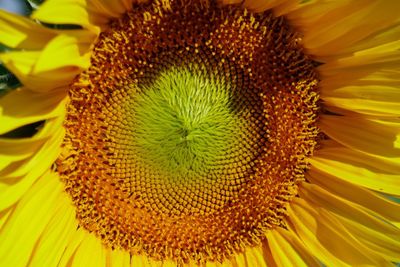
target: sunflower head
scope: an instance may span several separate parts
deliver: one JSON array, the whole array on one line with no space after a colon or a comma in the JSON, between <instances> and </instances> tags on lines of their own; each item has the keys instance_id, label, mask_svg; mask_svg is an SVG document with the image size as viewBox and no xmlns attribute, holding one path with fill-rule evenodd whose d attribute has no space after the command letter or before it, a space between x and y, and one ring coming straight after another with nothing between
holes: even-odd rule
<instances>
[{"instance_id":1,"label":"sunflower head","mask_svg":"<svg viewBox=\"0 0 400 267\"><path fill-rule=\"evenodd\" d=\"M83 265L89 252L96 254L94 266L113 265L198 266L317 266L321 263L335 266L384 265L400 260L399 206L374 191L398 195L399 153L398 146L400 101L389 101L387 94L397 100L396 77L389 54L398 55L398 17L390 12L371 31L363 24L347 29L346 25L358 18L369 18L377 10L386 10L380 1L369 1L369 5L359 9L360 1L338 1L334 3L283 1L185 1L181 0L138 2L127 0L84 0L61 4L54 0L48 0L27 19L0 11L0 20L12 34L0 40L14 50L0 54L0 59L24 86L0 98L0 107L5 111L0 117L0 160L0 175L8 199L0 202L0 258L13 238L12 233L19 230L31 207L43 206L33 218L34 229L22 230L21 236L31 235L24 247L38 250L24 255L18 263L4 256L9 266L38 265L54 266ZM13 131L39 122L41 126L23 139L11 140ZM11 107L17 100L26 103L36 99L34 106L21 113ZM51 257L43 257L51 246L55 250ZM377 92L371 86L380 83L383 91ZM0 26L0 34L8 33Z\"/></svg>"},{"instance_id":2,"label":"sunflower head","mask_svg":"<svg viewBox=\"0 0 400 267\"><path fill-rule=\"evenodd\" d=\"M318 108L317 77L312 60L307 57L298 43L299 39L283 18L277 18L269 12L256 14L237 7L220 7L213 3L186 3L174 1L167 5L156 2L144 8L132 11L112 23L110 29L101 35L94 49L91 67L77 78L70 88L70 102L65 126L67 131L64 146L73 165L63 158L57 160L58 170L78 210L77 215L83 226L97 235L112 247L122 247L130 251L137 251L159 259L171 258L180 262L221 260L243 250L244 246L258 244L267 230L284 225L285 205L296 193L296 185L303 180L307 166L305 159L313 152L318 131L315 125Z\"/></svg>"}]
</instances>

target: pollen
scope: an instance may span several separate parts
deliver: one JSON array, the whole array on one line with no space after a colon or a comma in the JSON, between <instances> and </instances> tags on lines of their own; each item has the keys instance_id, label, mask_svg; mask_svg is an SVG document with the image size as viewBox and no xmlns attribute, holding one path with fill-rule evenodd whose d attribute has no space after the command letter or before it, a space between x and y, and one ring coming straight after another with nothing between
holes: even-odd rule
<instances>
[{"instance_id":1,"label":"pollen","mask_svg":"<svg viewBox=\"0 0 400 267\"><path fill-rule=\"evenodd\" d=\"M238 6L220 6L212 1L208 3L197 1L157 1L151 4L137 5L122 17L110 22L108 29L102 32L93 50L90 68L78 76L70 86L65 124L66 134L63 144L63 152L55 166L76 209L76 215L81 227L94 234L108 247L123 249L132 254L146 255L156 260L172 259L179 264L191 262L221 261L243 251L247 247L259 244L269 229L285 226L286 206L297 193L297 184L304 179L308 157L313 153L318 137L318 79L313 62L304 52L299 42L301 36L281 17L276 17L270 12L254 14Z\"/></svg>"}]
</instances>

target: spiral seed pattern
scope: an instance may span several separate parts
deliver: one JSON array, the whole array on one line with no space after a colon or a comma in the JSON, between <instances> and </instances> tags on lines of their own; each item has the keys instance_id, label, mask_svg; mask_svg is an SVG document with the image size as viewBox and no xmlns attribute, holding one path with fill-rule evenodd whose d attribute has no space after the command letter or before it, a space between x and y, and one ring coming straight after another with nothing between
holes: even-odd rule
<instances>
[{"instance_id":1,"label":"spiral seed pattern","mask_svg":"<svg viewBox=\"0 0 400 267\"><path fill-rule=\"evenodd\" d=\"M318 117L318 104L317 77L312 60L303 52L299 36L282 17L275 17L269 12L253 14L237 6L220 7L216 3L173 1L136 6L121 18L111 22L108 30L104 31L95 45L89 69L76 78L70 88L70 96L65 123L66 133L62 154L56 163L56 167L76 208L76 215L81 226L101 238L104 244L113 248L122 248L131 253L145 254L157 260L172 259L180 263L194 261L199 263L211 260L222 260L242 251L245 247L258 244L268 229L284 225L285 207L296 193L296 184L304 178L308 156L312 154L317 141L318 130L315 124Z\"/></svg>"}]
</instances>

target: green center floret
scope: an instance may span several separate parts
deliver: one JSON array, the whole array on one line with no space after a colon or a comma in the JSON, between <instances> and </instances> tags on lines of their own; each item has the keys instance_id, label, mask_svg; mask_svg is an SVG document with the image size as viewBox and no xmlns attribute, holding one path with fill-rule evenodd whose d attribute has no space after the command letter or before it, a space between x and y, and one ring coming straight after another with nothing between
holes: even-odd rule
<instances>
[{"instance_id":1,"label":"green center floret","mask_svg":"<svg viewBox=\"0 0 400 267\"><path fill-rule=\"evenodd\" d=\"M243 124L243 120L232 107L232 93L228 85L225 81L210 79L188 69L178 69L172 68L160 74L153 84L147 88L141 88L142 93L134 100L135 108L136 129L134 131L134 143L141 158L148 164L161 171L167 171L171 176L179 177L207 172L211 171L216 162L220 162L229 155L237 144Z\"/></svg>"}]
</instances>

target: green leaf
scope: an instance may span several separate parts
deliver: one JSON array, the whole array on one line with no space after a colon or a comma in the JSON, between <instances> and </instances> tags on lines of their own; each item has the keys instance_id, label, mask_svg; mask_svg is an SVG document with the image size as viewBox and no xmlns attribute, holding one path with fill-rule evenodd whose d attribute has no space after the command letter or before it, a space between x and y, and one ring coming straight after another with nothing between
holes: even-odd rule
<instances>
[{"instance_id":1,"label":"green leaf","mask_svg":"<svg viewBox=\"0 0 400 267\"><path fill-rule=\"evenodd\" d=\"M54 29L68 30L73 29L81 29L83 28L79 25L67 24L54 24L46 23L38 21L38 23L39 23L46 27ZM25 2L28 7L29 5L30 11L28 14L30 14L34 11L40 7L40 5L46 0L26 0Z\"/></svg>"}]
</instances>

